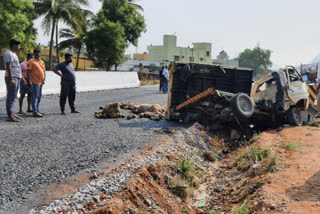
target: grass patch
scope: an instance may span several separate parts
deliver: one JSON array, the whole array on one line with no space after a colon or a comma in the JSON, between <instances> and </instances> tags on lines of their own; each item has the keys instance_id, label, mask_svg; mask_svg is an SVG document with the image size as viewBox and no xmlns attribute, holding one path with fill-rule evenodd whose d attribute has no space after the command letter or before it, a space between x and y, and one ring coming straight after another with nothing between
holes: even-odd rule
<instances>
[{"instance_id":1,"label":"grass patch","mask_svg":"<svg viewBox=\"0 0 320 214\"><path fill-rule=\"evenodd\" d=\"M147 85L155 85L160 84L160 81L158 80L140 80L140 83L142 86Z\"/></svg>"},{"instance_id":2,"label":"grass patch","mask_svg":"<svg viewBox=\"0 0 320 214\"><path fill-rule=\"evenodd\" d=\"M213 162L216 160L215 153L212 151L206 150L208 151L205 151L204 155L207 160Z\"/></svg>"},{"instance_id":3,"label":"grass patch","mask_svg":"<svg viewBox=\"0 0 320 214\"><path fill-rule=\"evenodd\" d=\"M185 200L192 195L193 195L194 189L198 188L204 178L205 173L203 169L199 167L196 161L196 160L190 158L185 154L184 154L179 161L176 162L176 167L178 168L179 174L175 175L171 181L170 180L170 184L172 188L172 192L176 195L180 197L184 200Z\"/></svg>"},{"instance_id":4,"label":"grass patch","mask_svg":"<svg viewBox=\"0 0 320 214\"><path fill-rule=\"evenodd\" d=\"M271 149L269 148L265 148L259 149L257 145L254 145L253 150L253 154L255 158L259 161L261 161L268 156L269 153Z\"/></svg>"},{"instance_id":5,"label":"grass patch","mask_svg":"<svg viewBox=\"0 0 320 214\"><path fill-rule=\"evenodd\" d=\"M301 147L299 145L292 143L288 143L285 145L285 149L288 150L292 150L297 151L301 150Z\"/></svg>"},{"instance_id":6,"label":"grass patch","mask_svg":"<svg viewBox=\"0 0 320 214\"><path fill-rule=\"evenodd\" d=\"M274 156L271 156L268 162L267 167L268 168L266 168L268 172L273 173L277 171L278 171L278 159L276 155L272 155Z\"/></svg>"},{"instance_id":7,"label":"grass patch","mask_svg":"<svg viewBox=\"0 0 320 214\"><path fill-rule=\"evenodd\" d=\"M251 203L252 199L251 198L247 198L249 199L246 199L240 207L235 207L231 210L230 214L249 214L249 207Z\"/></svg>"},{"instance_id":8,"label":"grass patch","mask_svg":"<svg viewBox=\"0 0 320 214\"><path fill-rule=\"evenodd\" d=\"M184 154L181 159L182 160L177 161L176 166L177 164L178 169L182 172L182 174L186 175L187 173L193 169L195 164L194 161L189 158Z\"/></svg>"},{"instance_id":9,"label":"grass patch","mask_svg":"<svg viewBox=\"0 0 320 214\"><path fill-rule=\"evenodd\" d=\"M315 127L320 127L320 124L316 122L312 121L308 123L308 126Z\"/></svg>"},{"instance_id":10,"label":"grass patch","mask_svg":"<svg viewBox=\"0 0 320 214\"><path fill-rule=\"evenodd\" d=\"M261 149L255 144L247 148L246 151L242 152L237 160L236 166L237 164L237 169L241 171L245 171L247 170L257 163L263 161L268 155L271 149L269 148L261 148Z\"/></svg>"}]
</instances>

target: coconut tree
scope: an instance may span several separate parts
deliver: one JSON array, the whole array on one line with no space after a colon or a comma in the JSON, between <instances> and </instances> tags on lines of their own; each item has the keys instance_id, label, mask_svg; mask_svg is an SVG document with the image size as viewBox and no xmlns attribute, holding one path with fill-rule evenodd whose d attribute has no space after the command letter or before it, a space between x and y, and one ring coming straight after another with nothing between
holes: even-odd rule
<instances>
[{"instance_id":1,"label":"coconut tree","mask_svg":"<svg viewBox=\"0 0 320 214\"><path fill-rule=\"evenodd\" d=\"M60 38L66 39L59 43L59 50L71 47L75 49L77 52L76 71L78 70L81 51L83 49L85 40L87 35L87 33L91 25L91 21L94 16L93 14L87 11L83 14L84 19L77 20L77 26L75 27L70 28L66 29L61 29L60 32Z\"/></svg>"},{"instance_id":2,"label":"coconut tree","mask_svg":"<svg viewBox=\"0 0 320 214\"><path fill-rule=\"evenodd\" d=\"M76 20L81 19L83 11L82 6L88 6L88 0L34 0L33 2L35 6L36 11L39 16L43 16L42 25L44 29L46 34L50 34L49 33L51 29L50 43L49 56L49 65L52 66L52 55L54 35L55 31L58 33L58 22L61 21L70 26L76 26L77 24ZM57 52L57 58L59 58L58 50ZM56 39L59 37L56 35Z\"/></svg>"},{"instance_id":3,"label":"coconut tree","mask_svg":"<svg viewBox=\"0 0 320 214\"><path fill-rule=\"evenodd\" d=\"M135 6L136 8L142 11L144 11L142 6L133 2L135 2L135 0L128 0L128 3Z\"/></svg>"}]
</instances>

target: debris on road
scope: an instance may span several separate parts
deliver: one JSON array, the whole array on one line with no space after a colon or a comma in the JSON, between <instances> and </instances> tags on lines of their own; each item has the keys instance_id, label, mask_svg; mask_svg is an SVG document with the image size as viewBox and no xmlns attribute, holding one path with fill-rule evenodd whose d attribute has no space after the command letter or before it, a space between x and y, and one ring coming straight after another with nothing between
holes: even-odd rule
<instances>
[{"instance_id":1,"label":"debris on road","mask_svg":"<svg viewBox=\"0 0 320 214\"><path fill-rule=\"evenodd\" d=\"M165 118L165 109L160 106L161 105L155 104L139 104L131 102L126 102L128 103L121 103L123 104L117 103L108 104L104 107L99 108L103 110L100 112L95 112L95 117L98 118L127 118L128 120L133 119L138 117L141 118L149 118L152 120L160 120L164 118ZM127 110L131 110L132 113L128 115L121 113L121 109Z\"/></svg>"}]
</instances>

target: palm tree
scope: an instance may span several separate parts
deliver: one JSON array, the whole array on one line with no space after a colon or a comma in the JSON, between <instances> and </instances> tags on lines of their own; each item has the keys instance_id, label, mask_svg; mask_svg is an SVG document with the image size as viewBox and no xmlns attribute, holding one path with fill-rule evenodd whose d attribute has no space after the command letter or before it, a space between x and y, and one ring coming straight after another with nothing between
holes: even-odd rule
<instances>
[{"instance_id":1,"label":"palm tree","mask_svg":"<svg viewBox=\"0 0 320 214\"><path fill-rule=\"evenodd\" d=\"M79 64L79 60L81 52L81 50L84 46L84 42L86 38L88 30L91 25L91 21L94 15L92 13L86 12L85 12L83 18L84 16L84 19L78 20L77 23L78 23L76 28L66 29L61 29L60 32L60 38L64 38L67 39L59 43L59 50L67 48L72 47L77 50L77 52L76 71L78 70Z\"/></svg>"},{"instance_id":2,"label":"palm tree","mask_svg":"<svg viewBox=\"0 0 320 214\"><path fill-rule=\"evenodd\" d=\"M135 0L127 0L128 2L128 4L133 5L138 9L142 11L144 11L142 6L133 2L137 1ZM98 0L101 2L103 2L103 0Z\"/></svg>"},{"instance_id":3,"label":"palm tree","mask_svg":"<svg viewBox=\"0 0 320 214\"><path fill-rule=\"evenodd\" d=\"M140 5L133 2L136 0L128 0L128 4L135 6L136 8L142 11L144 11L143 7Z\"/></svg>"},{"instance_id":4,"label":"palm tree","mask_svg":"<svg viewBox=\"0 0 320 214\"><path fill-rule=\"evenodd\" d=\"M42 23L46 34L50 34L49 33L51 29L50 43L49 56L49 66L52 67L52 54L54 34L56 30L56 40L58 40L58 22L61 21L71 26L75 27L78 23L74 20L80 20L82 16L83 9L81 9L80 5L87 6L88 4L88 0L34 0L33 2L35 6L36 13L40 16L44 16ZM57 50L57 58L59 58L58 49Z\"/></svg>"}]
</instances>

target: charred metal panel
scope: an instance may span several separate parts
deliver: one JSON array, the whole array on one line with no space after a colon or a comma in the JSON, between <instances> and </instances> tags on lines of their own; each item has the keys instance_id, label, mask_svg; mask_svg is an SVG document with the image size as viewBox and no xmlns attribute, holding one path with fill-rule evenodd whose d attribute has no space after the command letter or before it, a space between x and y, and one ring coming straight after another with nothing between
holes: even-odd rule
<instances>
[{"instance_id":1,"label":"charred metal panel","mask_svg":"<svg viewBox=\"0 0 320 214\"><path fill-rule=\"evenodd\" d=\"M233 93L237 93L241 92L245 93L250 96L251 89L252 83L252 70L250 69L234 67L223 67L219 65L188 64L176 64L175 69L173 73L173 82L171 90L171 103L170 110L175 111L176 106L182 103L188 99L210 88L227 92Z\"/></svg>"}]
</instances>

